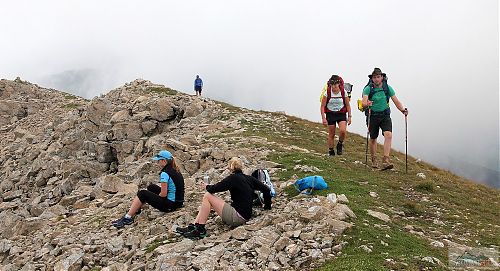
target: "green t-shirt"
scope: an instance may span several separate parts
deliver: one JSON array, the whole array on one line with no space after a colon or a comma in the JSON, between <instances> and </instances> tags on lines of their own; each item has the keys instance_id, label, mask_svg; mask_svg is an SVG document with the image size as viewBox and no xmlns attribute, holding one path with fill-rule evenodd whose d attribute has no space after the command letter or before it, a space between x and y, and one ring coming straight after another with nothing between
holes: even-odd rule
<instances>
[{"instance_id":1,"label":"green t-shirt","mask_svg":"<svg viewBox=\"0 0 500 271\"><path fill-rule=\"evenodd\" d=\"M385 110L389 107L386 101L386 96L383 90L383 88L375 88L374 90L375 92L371 99L373 103L371 109L372 107L373 112L381 112ZM370 90L370 86L366 86L363 90L363 96L365 95L369 96ZM389 96L391 97L395 95L395 91L392 87L388 85L389 92Z\"/></svg>"}]
</instances>

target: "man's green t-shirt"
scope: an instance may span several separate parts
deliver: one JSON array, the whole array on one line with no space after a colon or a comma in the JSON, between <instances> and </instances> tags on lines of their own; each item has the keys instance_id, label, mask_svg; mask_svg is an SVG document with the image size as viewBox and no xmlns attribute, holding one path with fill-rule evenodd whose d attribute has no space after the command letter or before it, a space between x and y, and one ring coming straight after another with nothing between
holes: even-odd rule
<instances>
[{"instance_id":1,"label":"man's green t-shirt","mask_svg":"<svg viewBox=\"0 0 500 271\"><path fill-rule=\"evenodd\" d=\"M375 92L371 99L372 103L373 101L372 108L371 106L373 112L381 112L385 110L389 107L386 100L386 96L383 90L383 88L375 88L374 90ZM363 90L363 96L365 95L369 96L370 90L370 86L366 86ZM395 91L392 87L388 85L389 92L389 96L391 97L395 95Z\"/></svg>"}]
</instances>

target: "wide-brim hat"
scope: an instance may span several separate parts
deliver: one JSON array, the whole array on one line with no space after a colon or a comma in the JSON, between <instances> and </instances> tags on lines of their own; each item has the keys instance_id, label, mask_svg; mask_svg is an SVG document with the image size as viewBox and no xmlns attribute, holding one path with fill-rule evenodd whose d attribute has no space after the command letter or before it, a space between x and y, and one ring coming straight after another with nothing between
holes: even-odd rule
<instances>
[{"instance_id":1,"label":"wide-brim hat","mask_svg":"<svg viewBox=\"0 0 500 271\"><path fill-rule=\"evenodd\" d=\"M367 76L370 78L372 78L372 76L377 75L383 75L381 76L386 77L386 74L382 72L380 68L374 68L373 72L369 75Z\"/></svg>"},{"instance_id":2,"label":"wide-brim hat","mask_svg":"<svg viewBox=\"0 0 500 271\"><path fill-rule=\"evenodd\" d=\"M172 160L173 156L172 155L169 151L166 150L162 150L151 159L157 161L160 160Z\"/></svg>"}]
</instances>

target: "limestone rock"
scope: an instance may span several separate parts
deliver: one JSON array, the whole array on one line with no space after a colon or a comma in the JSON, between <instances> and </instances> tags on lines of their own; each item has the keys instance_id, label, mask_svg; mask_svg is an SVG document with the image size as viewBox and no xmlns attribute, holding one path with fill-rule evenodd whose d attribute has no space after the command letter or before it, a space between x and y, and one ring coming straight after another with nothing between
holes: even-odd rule
<instances>
[{"instance_id":1,"label":"limestone rock","mask_svg":"<svg viewBox=\"0 0 500 271\"><path fill-rule=\"evenodd\" d=\"M387 223L390 222L390 217L387 215L383 213L371 210L367 210L367 213L371 216L379 219Z\"/></svg>"}]
</instances>

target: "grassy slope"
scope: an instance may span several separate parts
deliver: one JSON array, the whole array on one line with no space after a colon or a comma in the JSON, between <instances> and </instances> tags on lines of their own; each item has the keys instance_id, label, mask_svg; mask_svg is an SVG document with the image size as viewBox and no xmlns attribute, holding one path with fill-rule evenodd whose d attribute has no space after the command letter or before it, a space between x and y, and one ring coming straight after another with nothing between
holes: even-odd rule
<instances>
[{"instance_id":1,"label":"grassy slope","mask_svg":"<svg viewBox=\"0 0 500 271\"><path fill-rule=\"evenodd\" d=\"M326 263L320 270L418 270L427 267L433 270L447 269L443 267L435 267L421 260L425 256L437 257L447 266L447 248L436 248L431 246L429 240L408 232L404 227L410 225L430 238L442 241L445 234L448 240L472 246L481 246L500 245L500 229L498 221L500 206L500 191L471 182L428 164L422 162L416 163L414 158L409 157L408 175L404 172L405 166L405 155L394 151L390 154L395 165L395 170L382 172L373 170L361 164L355 164L354 161L365 161L365 138L355 134L348 134L345 150L345 155L332 157L317 154L326 152L326 129L322 125L301 119L287 116L284 126L288 129L272 129L277 125L266 121L253 122L245 121L246 135L264 137L271 141L289 145L293 145L310 150L311 154L286 151L274 146L270 160L282 164L287 170L279 173L280 180L289 180L295 174L300 178L307 174L292 170L297 163L314 166L322 170L320 174L328 181L329 189L318 193L324 195L330 193L345 194L349 200L349 205L358 217L354 222L356 226L347 233L344 239L348 242L337 259ZM366 214L367 209L381 211L392 217L392 222L387 224ZM368 253L359 248L362 244L372 247L373 251ZM379 194L378 198L369 197L370 190ZM424 180L415 175L421 172L428 177ZM231 106L229 110L240 111ZM445 223L435 223L436 219ZM291 195L296 192L289 190ZM389 245L384 245L381 240Z\"/></svg>"}]
</instances>

